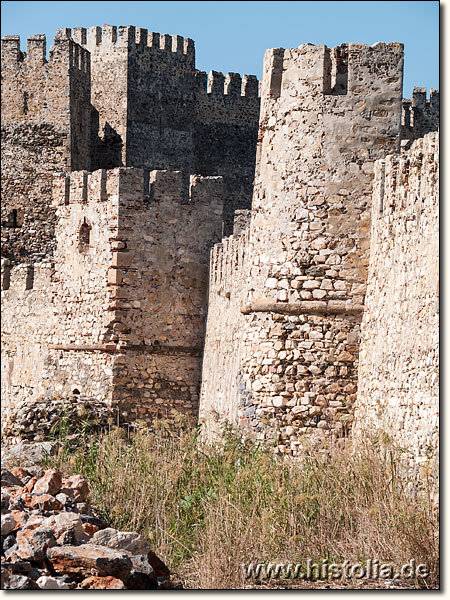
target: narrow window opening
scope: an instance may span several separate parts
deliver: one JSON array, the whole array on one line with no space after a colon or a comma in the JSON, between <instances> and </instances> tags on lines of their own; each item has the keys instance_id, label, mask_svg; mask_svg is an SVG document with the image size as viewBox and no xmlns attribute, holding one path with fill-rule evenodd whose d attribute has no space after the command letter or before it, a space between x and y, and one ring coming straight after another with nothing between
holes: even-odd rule
<instances>
[{"instance_id":1,"label":"narrow window opening","mask_svg":"<svg viewBox=\"0 0 450 600\"><path fill-rule=\"evenodd\" d=\"M79 389L75 388L72 390L72 394L75 395L80 395L80 393Z\"/></svg>"},{"instance_id":2,"label":"narrow window opening","mask_svg":"<svg viewBox=\"0 0 450 600\"><path fill-rule=\"evenodd\" d=\"M23 224L23 211L19 209L13 209L8 213L7 218L7 220L5 224L6 227L11 228L20 228Z\"/></svg>"},{"instance_id":3,"label":"narrow window opening","mask_svg":"<svg viewBox=\"0 0 450 600\"><path fill-rule=\"evenodd\" d=\"M85 218L79 230L79 250L82 254L88 251L90 246L91 229L92 229L88 223Z\"/></svg>"},{"instance_id":4,"label":"narrow window opening","mask_svg":"<svg viewBox=\"0 0 450 600\"><path fill-rule=\"evenodd\" d=\"M25 91L23 94L23 114L25 114L25 116L28 112L28 101L29 95L28 97L28 92Z\"/></svg>"}]
</instances>

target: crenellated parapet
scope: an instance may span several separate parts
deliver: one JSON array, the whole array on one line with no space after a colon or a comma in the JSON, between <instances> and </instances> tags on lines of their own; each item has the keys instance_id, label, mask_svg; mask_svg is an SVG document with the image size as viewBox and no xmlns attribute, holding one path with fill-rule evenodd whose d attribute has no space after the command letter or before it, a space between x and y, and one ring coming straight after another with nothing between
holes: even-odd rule
<instances>
[{"instance_id":1,"label":"crenellated parapet","mask_svg":"<svg viewBox=\"0 0 450 600\"><path fill-rule=\"evenodd\" d=\"M104 25L87 28L79 27L68 30L73 40L87 49L91 54L102 55L107 55L117 50L124 49L134 55L146 56L149 60L153 59L155 70L159 70L169 60L176 61L187 68L195 68L195 47L192 39L176 35L162 34L155 32L150 32L146 29L132 26L118 26Z\"/></svg>"},{"instance_id":2,"label":"crenellated parapet","mask_svg":"<svg viewBox=\"0 0 450 600\"><path fill-rule=\"evenodd\" d=\"M401 129L402 145L405 149L411 146L412 141L421 137L431 132L439 130L440 98L439 91L431 88L428 100L426 88L414 87L411 99L403 99L402 104L402 114Z\"/></svg>"},{"instance_id":3,"label":"crenellated parapet","mask_svg":"<svg viewBox=\"0 0 450 600\"><path fill-rule=\"evenodd\" d=\"M372 209L372 221L374 229L380 229L385 236L386 227L391 221L395 221L403 214L405 219L411 218L416 219L423 213L430 211L436 205L438 198L439 137L439 133L432 132L413 142L410 150L401 154L389 155L384 159L377 161L374 168L374 185ZM394 236L394 230L388 226L389 232Z\"/></svg>"},{"instance_id":4,"label":"crenellated parapet","mask_svg":"<svg viewBox=\"0 0 450 600\"><path fill-rule=\"evenodd\" d=\"M362 319L358 377L358 392L353 435L357 442L362 438L374 437L389 439L393 447L402 450L399 456L409 469L409 482L416 482L426 487L428 493L435 494L438 488L439 470L439 133L431 133L413 142L410 149L398 155L391 155L375 163L370 262L364 314Z\"/></svg>"}]
</instances>

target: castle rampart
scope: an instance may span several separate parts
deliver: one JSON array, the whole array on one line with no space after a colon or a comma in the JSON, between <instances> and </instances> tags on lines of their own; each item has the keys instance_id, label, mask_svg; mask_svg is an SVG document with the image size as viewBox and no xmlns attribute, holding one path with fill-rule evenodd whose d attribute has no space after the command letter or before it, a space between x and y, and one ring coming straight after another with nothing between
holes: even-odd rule
<instances>
[{"instance_id":1,"label":"castle rampart","mask_svg":"<svg viewBox=\"0 0 450 600\"><path fill-rule=\"evenodd\" d=\"M2 40L2 253L15 262L35 261L51 253L54 248L54 213L49 205L52 171L89 168L90 118L90 66L88 53L72 41L57 35L46 61L46 36L39 35L27 39L27 53L20 52L20 40L18 36L8 36Z\"/></svg>"},{"instance_id":2,"label":"castle rampart","mask_svg":"<svg viewBox=\"0 0 450 600\"><path fill-rule=\"evenodd\" d=\"M301 448L304 433L313 439L345 434L349 428L356 392L360 324L367 276L373 161L399 148L403 52L402 44L346 45L334 49L306 44L294 49L274 49L266 52L262 88L258 160L250 226L249 257L245 297L241 310L246 315L243 328L241 361L233 377L241 382L238 402L240 419L248 425L243 416L250 411L256 416L250 421L254 434L263 438L274 438L281 453L294 454ZM210 389L207 393L213 410L216 390Z\"/></svg>"},{"instance_id":3,"label":"castle rampart","mask_svg":"<svg viewBox=\"0 0 450 600\"><path fill-rule=\"evenodd\" d=\"M402 126L401 135L403 148L408 149L413 141L439 129L440 99L438 90L431 89L429 99L426 98L426 88L414 87L412 99L403 99L402 108Z\"/></svg>"},{"instance_id":4,"label":"castle rampart","mask_svg":"<svg viewBox=\"0 0 450 600\"><path fill-rule=\"evenodd\" d=\"M355 438L374 436L388 440L403 451L403 455L416 478L434 483L438 479L439 367L438 285L439 267L438 211L439 187L438 167L439 161L439 134L431 133L413 143L410 151L400 155L391 155L376 163L372 212L372 234L368 284L362 328L358 384L358 399L354 432Z\"/></svg>"},{"instance_id":5,"label":"castle rampart","mask_svg":"<svg viewBox=\"0 0 450 600\"><path fill-rule=\"evenodd\" d=\"M192 176L186 191L181 172L153 171L148 177L142 169L120 167L109 171L61 173L54 176L53 202L57 216L56 235L57 243L52 262L14 266L7 259L2 266L2 301L4 321L8 326L3 328L4 397L11 401L5 405L6 425L25 402L49 395L89 394L92 399L117 408L123 421L169 414L172 409L192 415L197 415L208 279L209 249L222 236L223 186L221 177Z\"/></svg>"}]
</instances>

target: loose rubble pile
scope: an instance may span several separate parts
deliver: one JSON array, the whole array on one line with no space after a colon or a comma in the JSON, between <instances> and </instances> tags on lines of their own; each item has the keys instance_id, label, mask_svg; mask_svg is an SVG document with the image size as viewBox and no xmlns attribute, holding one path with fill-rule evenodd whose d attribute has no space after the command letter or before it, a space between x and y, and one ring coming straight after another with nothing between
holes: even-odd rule
<instances>
[{"instance_id":1,"label":"loose rubble pile","mask_svg":"<svg viewBox=\"0 0 450 600\"><path fill-rule=\"evenodd\" d=\"M86 479L78 474L64 479L59 469L51 469L44 472L40 467L32 466L27 468L17 467L1 471L1 537L2 545L1 568L1 587L6 590L51 589L122 589L126 590L167 589L170 585L170 572L166 565L154 554L147 539L136 532L123 532L112 528L102 519L96 516L86 500L90 491Z\"/></svg>"}]
</instances>

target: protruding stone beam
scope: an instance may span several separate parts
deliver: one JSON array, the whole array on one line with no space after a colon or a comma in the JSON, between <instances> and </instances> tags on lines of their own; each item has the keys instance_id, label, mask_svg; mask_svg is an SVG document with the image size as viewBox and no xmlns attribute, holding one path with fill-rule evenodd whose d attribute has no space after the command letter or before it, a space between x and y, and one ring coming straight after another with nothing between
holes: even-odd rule
<instances>
[{"instance_id":1,"label":"protruding stone beam","mask_svg":"<svg viewBox=\"0 0 450 600\"><path fill-rule=\"evenodd\" d=\"M264 301L256 301L240 307L243 314L249 314L257 312L273 312L283 314L299 315L302 314L361 314L364 310L364 306L359 304L348 304L342 301L313 301L294 303L279 303Z\"/></svg>"}]
</instances>

